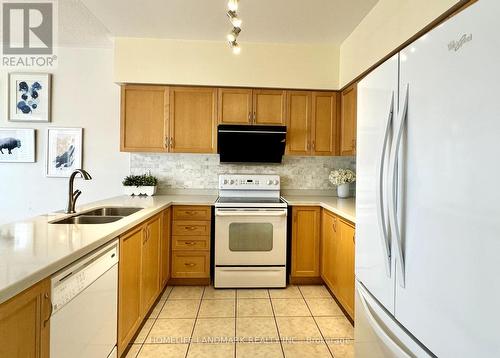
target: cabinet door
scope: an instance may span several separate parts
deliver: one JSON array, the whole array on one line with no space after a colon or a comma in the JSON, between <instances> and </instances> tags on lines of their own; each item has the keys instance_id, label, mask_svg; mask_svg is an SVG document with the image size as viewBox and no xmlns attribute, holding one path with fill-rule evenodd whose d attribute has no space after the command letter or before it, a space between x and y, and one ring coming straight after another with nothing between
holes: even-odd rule
<instances>
[{"instance_id":1,"label":"cabinet door","mask_svg":"<svg viewBox=\"0 0 500 358\"><path fill-rule=\"evenodd\" d=\"M357 87L355 83L342 92L341 105L341 122L340 145L340 155L355 155L356 151L356 128L357 106Z\"/></svg>"},{"instance_id":2,"label":"cabinet door","mask_svg":"<svg viewBox=\"0 0 500 358\"><path fill-rule=\"evenodd\" d=\"M152 306L160 290L160 240L162 228L162 215L158 215L148 222L145 227L145 236L142 242L142 272L141 276L142 280L141 285L141 297L142 315L144 316Z\"/></svg>"},{"instance_id":3,"label":"cabinet door","mask_svg":"<svg viewBox=\"0 0 500 358\"><path fill-rule=\"evenodd\" d=\"M338 98L338 94L335 92L313 92L312 97L313 106L312 107L312 154L317 156L324 155L332 156L337 154L337 130Z\"/></svg>"},{"instance_id":4,"label":"cabinet door","mask_svg":"<svg viewBox=\"0 0 500 358\"><path fill-rule=\"evenodd\" d=\"M168 148L167 120L169 95L168 94L168 87L158 86L146 86L124 85L121 88L121 151L162 152L166 152Z\"/></svg>"},{"instance_id":5,"label":"cabinet door","mask_svg":"<svg viewBox=\"0 0 500 358\"><path fill-rule=\"evenodd\" d=\"M257 89L253 91L253 123L260 125L285 125L286 121L285 113L286 109L285 103L286 99L285 91L279 90L271 90Z\"/></svg>"},{"instance_id":6,"label":"cabinet door","mask_svg":"<svg viewBox=\"0 0 500 358\"><path fill-rule=\"evenodd\" d=\"M167 208L163 214L163 225L161 234L160 251L160 290L162 290L166 285L170 277L170 253L171 231L171 208Z\"/></svg>"},{"instance_id":7,"label":"cabinet door","mask_svg":"<svg viewBox=\"0 0 500 358\"><path fill-rule=\"evenodd\" d=\"M252 117L252 89L223 88L218 88L218 124L250 124Z\"/></svg>"},{"instance_id":8,"label":"cabinet door","mask_svg":"<svg viewBox=\"0 0 500 358\"><path fill-rule=\"evenodd\" d=\"M340 244L339 253L341 253L339 260L340 267L338 268L339 276L339 299L346 310L353 319L354 317L354 284L355 280L354 265L354 257L355 253L354 250L355 232L354 227L342 220L339 220L340 240Z\"/></svg>"},{"instance_id":9,"label":"cabinet door","mask_svg":"<svg viewBox=\"0 0 500 358\"><path fill-rule=\"evenodd\" d=\"M216 153L216 108L217 90L213 88L177 87L170 88L170 138L171 142L170 149L171 152L195 153Z\"/></svg>"},{"instance_id":10,"label":"cabinet door","mask_svg":"<svg viewBox=\"0 0 500 358\"><path fill-rule=\"evenodd\" d=\"M119 263L118 321L118 356L120 356L126 348L141 322L141 254L144 229L142 225L120 238Z\"/></svg>"},{"instance_id":11,"label":"cabinet door","mask_svg":"<svg viewBox=\"0 0 500 358\"><path fill-rule=\"evenodd\" d=\"M293 207L292 248L292 269L291 275L294 277L320 277L320 207Z\"/></svg>"},{"instance_id":12,"label":"cabinet door","mask_svg":"<svg viewBox=\"0 0 500 358\"><path fill-rule=\"evenodd\" d=\"M306 155L310 154L311 144L310 145L311 125L311 92L305 91L287 91L287 154L294 155Z\"/></svg>"},{"instance_id":13,"label":"cabinet door","mask_svg":"<svg viewBox=\"0 0 500 358\"><path fill-rule=\"evenodd\" d=\"M0 357L24 358L25 357L42 358L49 357L51 301L50 300L50 279L45 279L0 305Z\"/></svg>"},{"instance_id":14,"label":"cabinet door","mask_svg":"<svg viewBox=\"0 0 500 358\"><path fill-rule=\"evenodd\" d=\"M338 261L337 263L338 255L338 221L337 217L325 210L323 210L322 217L322 248L321 271L321 276L330 289L337 295L339 291L338 274Z\"/></svg>"}]
</instances>

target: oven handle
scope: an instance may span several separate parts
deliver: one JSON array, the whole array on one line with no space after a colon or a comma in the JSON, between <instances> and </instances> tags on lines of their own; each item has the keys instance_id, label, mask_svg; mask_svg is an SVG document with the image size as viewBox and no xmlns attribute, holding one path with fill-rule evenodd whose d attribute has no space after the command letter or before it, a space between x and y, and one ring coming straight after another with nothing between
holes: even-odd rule
<instances>
[{"instance_id":1,"label":"oven handle","mask_svg":"<svg viewBox=\"0 0 500 358\"><path fill-rule=\"evenodd\" d=\"M264 211L258 211L230 210L216 210L215 215L218 216L230 217L241 216L252 216L275 217L283 217L287 216L287 211L285 210L280 210L270 211L272 210Z\"/></svg>"}]
</instances>

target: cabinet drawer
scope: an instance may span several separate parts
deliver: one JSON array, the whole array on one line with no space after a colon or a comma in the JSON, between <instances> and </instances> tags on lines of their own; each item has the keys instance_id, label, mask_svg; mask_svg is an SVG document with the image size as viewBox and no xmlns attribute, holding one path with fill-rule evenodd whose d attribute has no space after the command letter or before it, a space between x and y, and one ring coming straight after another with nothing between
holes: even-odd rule
<instances>
[{"instance_id":1,"label":"cabinet drawer","mask_svg":"<svg viewBox=\"0 0 500 358\"><path fill-rule=\"evenodd\" d=\"M172 247L173 250L208 250L209 248L210 236L174 236L172 239L173 244Z\"/></svg>"},{"instance_id":2,"label":"cabinet drawer","mask_svg":"<svg viewBox=\"0 0 500 358\"><path fill-rule=\"evenodd\" d=\"M211 208L206 206L174 206L173 213L173 220L211 220Z\"/></svg>"},{"instance_id":3,"label":"cabinet drawer","mask_svg":"<svg viewBox=\"0 0 500 358\"><path fill-rule=\"evenodd\" d=\"M189 236L195 236L199 235L204 236L210 236L210 221L174 221L172 229L172 235Z\"/></svg>"},{"instance_id":4,"label":"cabinet drawer","mask_svg":"<svg viewBox=\"0 0 500 358\"><path fill-rule=\"evenodd\" d=\"M209 252L205 251L196 252L194 251L183 252L181 251L174 251L172 254L172 278L202 278L209 277L210 269L210 265Z\"/></svg>"}]
</instances>

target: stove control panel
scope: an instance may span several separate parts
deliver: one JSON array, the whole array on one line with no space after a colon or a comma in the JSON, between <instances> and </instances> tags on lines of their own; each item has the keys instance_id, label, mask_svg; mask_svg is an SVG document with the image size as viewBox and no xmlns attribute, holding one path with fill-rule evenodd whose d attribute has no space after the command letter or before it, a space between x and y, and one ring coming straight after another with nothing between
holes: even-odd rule
<instances>
[{"instance_id":1,"label":"stove control panel","mask_svg":"<svg viewBox=\"0 0 500 358\"><path fill-rule=\"evenodd\" d=\"M242 174L225 174L219 176L219 189L222 190L280 190L280 179L279 175L264 175Z\"/></svg>"}]
</instances>

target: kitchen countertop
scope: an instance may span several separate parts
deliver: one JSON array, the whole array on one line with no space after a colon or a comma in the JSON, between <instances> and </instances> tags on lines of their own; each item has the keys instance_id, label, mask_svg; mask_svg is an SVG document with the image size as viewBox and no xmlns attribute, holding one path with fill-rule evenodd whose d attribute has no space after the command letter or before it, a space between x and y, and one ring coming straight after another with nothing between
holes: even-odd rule
<instances>
[{"instance_id":1,"label":"kitchen countertop","mask_svg":"<svg viewBox=\"0 0 500 358\"><path fill-rule=\"evenodd\" d=\"M314 195L310 195L306 192L302 195L288 195L286 194L282 195L283 199L291 206L319 206L332 212L355 224L355 198L351 198L341 199L334 196Z\"/></svg>"},{"instance_id":2,"label":"kitchen countertop","mask_svg":"<svg viewBox=\"0 0 500 358\"><path fill-rule=\"evenodd\" d=\"M0 226L0 303L4 302L43 279L47 278L63 268L136 226L145 220L172 205L214 205L218 195L158 195L151 197L139 197L121 196L79 206L77 212L86 211L90 209L107 206L126 207L140 207L145 209L112 223L88 225L51 224L51 222L70 216L63 213L52 213ZM341 199L332 196L318 195L310 195L306 190L298 195L282 195L289 205L312 206L320 206L354 223L355 219L355 199Z\"/></svg>"},{"instance_id":3,"label":"kitchen countertop","mask_svg":"<svg viewBox=\"0 0 500 358\"><path fill-rule=\"evenodd\" d=\"M69 215L61 213L53 213L36 217L26 220L0 226L0 304L41 280L48 277L82 257L115 238L171 205L179 204L188 205L213 205L218 195L161 195L150 197L136 197L122 196L96 202L78 207L78 212L98 207L109 206L128 207L140 207L145 208L116 222L105 224L83 225L51 224L49 223Z\"/></svg>"}]
</instances>

